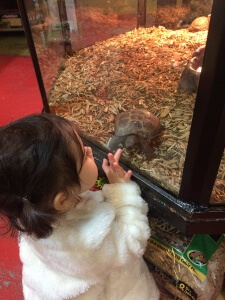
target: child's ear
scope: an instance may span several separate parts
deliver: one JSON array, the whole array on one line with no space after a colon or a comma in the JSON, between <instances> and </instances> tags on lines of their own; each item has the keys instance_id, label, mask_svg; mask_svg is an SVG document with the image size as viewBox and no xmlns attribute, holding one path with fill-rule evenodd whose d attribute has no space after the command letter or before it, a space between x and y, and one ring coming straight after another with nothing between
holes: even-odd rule
<instances>
[{"instance_id":1,"label":"child's ear","mask_svg":"<svg viewBox=\"0 0 225 300\"><path fill-rule=\"evenodd\" d=\"M55 197L53 201L53 205L56 210L61 211L66 211L70 209L71 207L71 202L69 198L65 193L61 192L59 192Z\"/></svg>"}]
</instances>

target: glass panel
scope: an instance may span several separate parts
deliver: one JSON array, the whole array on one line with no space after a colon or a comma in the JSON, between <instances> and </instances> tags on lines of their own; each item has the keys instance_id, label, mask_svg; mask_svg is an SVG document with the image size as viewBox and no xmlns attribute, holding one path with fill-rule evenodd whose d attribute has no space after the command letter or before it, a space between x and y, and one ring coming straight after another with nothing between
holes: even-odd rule
<instances>
[{"instance_id":1,"label":"glass panel","mask_svg":"<svg viewBox=\"0 0 225 300\"><path fill-rule=\"evenodd\" d=\"M46 92L48 94L53 85L54 81L58 74L63 60L65 55L64 39L63 35L62 26L59 14L59 8L56 0L24 0L25 3L29 21L35 47L41 71Z\"/></svg>"},{"instance_id":2,"label":"glass panel","mask_svg":"<svg viewBox=\"0 0 225 300\"><path fill-rule=\"evenodd\" d=\"M225 151L224 151L220 165L216 180L214 186L211 196L210 201L211 204L224 204L225 202Z\"/></svg>"},{"instance_id":3,"label":"glass panel","mask_svg":"<svg viewBox=\"0 0 225 300\"><path fill-rule=\"evenodd\" d=\"M60 30L64 30L64 41L70 42L73 55L67 58L64 65L59 69L60 73L49 95L50 110L77 123L86 138L90 139L97 145L107 151L112 150L118 146L124 147L123 160L129 168L133 169L142 174L148 179L177 195L179 190L192 116L207 36L212 4L212 0L148 0L146 10L146 28L135 29L137 22L137 0L108 0L58 1L44 1L48 8L47 19L51 25L45 35L45 49L60 53L59 43L63 40ZM43 19L38 25L32 25L32 32L35 37L36 48L43 46L41 31L33 30L34 26L43 28ZM68 26L60 29L60 19ZM54 68L59 66L52 62ZM51 60L51 52L47 57ZM56 60L61 57L57 54Z\"/></svg>"},{"instance_id":4,"label":"glass panel","mask_svg":"<svg viewBox=\"0 0 225 300\"><path fill-rule=\"evenodd\" d=\"M103 41L112 37L133 29L136 27L137 21L136 17L137 11L137 0L97 0L93 1L89 0L65 0L70 27L70 36L73 50L80 49L94 44L97 42Z\"/></svg>"}]
</instances>

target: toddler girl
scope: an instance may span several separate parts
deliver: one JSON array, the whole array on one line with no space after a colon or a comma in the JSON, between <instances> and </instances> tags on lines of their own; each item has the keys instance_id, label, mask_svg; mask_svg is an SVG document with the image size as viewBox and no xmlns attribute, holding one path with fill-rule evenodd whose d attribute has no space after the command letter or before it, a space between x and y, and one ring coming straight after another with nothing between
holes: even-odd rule
<instances>
[{"instance_id":1,"label":"toddler girl","mask_svg":"<svg viewBox=\"0 0 225 300\"><path fill-rule=\"evenodd\" d=\"M140 300L159 299L159 293L157 287L142 258L150 232L146 215L148 209L146 204L140 195L140 190L136 183L130 180L131 171L126 171L118 164L122 152L119 148L115 154L109 153L108 158L103 160L102 167L110 183L104 185L103 190L94 192L89 190L95 183L98 175L97 167L90 147L85 147L77 133L74 124L63 118L49 114L39 114L25 117L1 128L0 133L0 212L7 225L4 232L14 233L18 229L20 233L19 243L20 255L23 266L23 291L25 300L60 300L64 299L89 300Z\"/></svg>"}]
</instances>

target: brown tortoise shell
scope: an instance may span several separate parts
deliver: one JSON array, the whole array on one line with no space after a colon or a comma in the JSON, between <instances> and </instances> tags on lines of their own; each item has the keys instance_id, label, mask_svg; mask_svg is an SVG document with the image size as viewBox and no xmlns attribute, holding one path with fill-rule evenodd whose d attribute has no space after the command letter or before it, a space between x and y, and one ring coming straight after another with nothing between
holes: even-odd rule
<instances>
[{"instance_id":1,"label":"brown tortoise shell","mask_svg":"<svg viewBox=\"0 0 225 300\"><path fill-rule=\"evenodd\" d=\"M135 134L142 137L149 139L152 139L158 135L161 126L159 120L155 115L148 111L144 109L133 109L121 113L117 115L115 122L115 135L118 136L123 136L131 134Z\"/></svg>"}]
</instances>

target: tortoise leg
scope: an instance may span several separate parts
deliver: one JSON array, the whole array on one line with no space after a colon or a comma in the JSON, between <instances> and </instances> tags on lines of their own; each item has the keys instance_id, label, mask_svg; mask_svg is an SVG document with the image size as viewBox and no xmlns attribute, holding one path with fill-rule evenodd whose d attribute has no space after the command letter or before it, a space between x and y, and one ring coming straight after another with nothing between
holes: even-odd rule
<instances>
[{"instance_id":1,"label":"tortoise leg","mask_svg":"<svg viewBox=\"0 0 225 300\"><path fill-rule=\"evenodd\" d=\"M145 155L148 160L153 159L155 155L154 150L151 145L151 140L142 138L140 141L141 149L141 150Z\"/></svg>"},{"instance_id":2,"label":"tortoise leg","mask_svg":"<svg viewBox=\"0 0 225 300\"><path fill-rule=\"evenodd\" d=\"M124 136L113 136L115 137L110 138L107 144L107 145L111 151L115 151L119 148L123 148L123 146L125 138Z\"/></svg>"}]
</instances>

